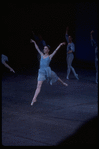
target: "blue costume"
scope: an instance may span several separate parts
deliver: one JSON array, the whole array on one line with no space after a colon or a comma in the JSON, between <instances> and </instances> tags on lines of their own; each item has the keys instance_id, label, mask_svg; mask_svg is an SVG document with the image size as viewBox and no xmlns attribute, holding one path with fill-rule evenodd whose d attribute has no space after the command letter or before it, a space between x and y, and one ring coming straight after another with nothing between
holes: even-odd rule
<instances>
[{"instance_id":1,"label":"blue costume","mask_svg":"<svg viewBox=\"0 0 99 149\"><path fill-rule=\"evenodd\" d=\"M75 52L75 46L73 42L67 45L67 79L69 79L69 76L71 69L72 71L73 72L75 77L78 79L79 79L78 76L78 74L76 74L75 70L72 66L72 62L74 58L73 52ZM69 43L68 36L66 33L65 37L67 41L67 43ZM68 53L71 49L72 51L72 53Z\"/></svg>"},{"instance_id":2,"label":"blue costume","mask_svg":"<svg viewBox=\"0 0 99 149\"><path fill-rule=\"evenodd\" d=\"M98 48L97 44L94 40L93 38L91 41L92 46L96 47L95 48L95 61L96 73L96 83L98 83Z\"/></svg>"},{"instance_id":3,"label":"blue costume","mask_svg":"<svg viewBox=\"0 0 99 149\"><path fill-rule=\"evenodd\" d=\"M40 68L38 72L38 81L43 81L47 80L50 84L51 86L52 84L52 83L56 82L58 79L58 77L55 72L53 72L49 66L51 59L50 61L49 55L47 58L43 58L43 56L41 56L40 64Z\"/></svg>"}]
</instances>

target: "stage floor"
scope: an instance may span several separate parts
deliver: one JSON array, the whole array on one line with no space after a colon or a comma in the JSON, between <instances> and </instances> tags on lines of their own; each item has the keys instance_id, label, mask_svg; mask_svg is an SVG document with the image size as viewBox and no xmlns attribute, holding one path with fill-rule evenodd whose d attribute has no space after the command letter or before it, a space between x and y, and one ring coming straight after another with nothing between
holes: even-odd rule
<instances>
[{"instance_id":1,"label":"stage floor","mask_svg":"<svg viewBox=\"0 0 99 149\"><path fill-rule=\"evenodd\" d=\"M76 70L79 75L79 81L75 79L71 72L70 76L70 80L66 80L66 72L56 72L59 77L68 83L68 87L63 86L58 82L54 83L51 87L47 82L44 82L36 103L32 106L30 105L34 93L36 88L37 78L37 73L31 70L27 72L19 73L19 72L15 74L9 73L2 76L2 145L7 146L51 146L56 145L63 140L68 137L75 133L79 128L89 120L93 118L98 115L98 86L95 82L95 70L85 70L78 69Z\"/></svg>"}]
</instances>

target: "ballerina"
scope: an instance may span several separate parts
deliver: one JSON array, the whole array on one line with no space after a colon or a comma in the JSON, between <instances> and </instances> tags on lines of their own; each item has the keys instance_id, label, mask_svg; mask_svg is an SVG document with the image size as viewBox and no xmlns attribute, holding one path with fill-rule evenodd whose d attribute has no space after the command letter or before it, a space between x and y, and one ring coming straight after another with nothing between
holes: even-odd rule
<instances>
[{"instance_id":1,"label":"ballerina","mask_svg":"<svg viewBox=\"0 0 99 149\"><path fill-rule=\"evenodd\" d=\"M50 62L51 61L53 57L61 46L66 44L64 43L66 42L60 43L60 44L53 53L49 55L50 47L48 46L44 46L44 54L41 52L37 45L35 41L31 39L30 42L30 43L34 43L36 49L41 56L40 64L40 68L38 72L38 81L36 90L33 98L31 103L31 107L37 100L37 97L39 94L41 90L42 85L45 80L47 80L50 84L51 86L54 82L58 81L61 82L64 86L68 86L68 84L67 84L60 79L56 74L54 71L53 72L49 66Z\"/></svg>"}]
</instances>

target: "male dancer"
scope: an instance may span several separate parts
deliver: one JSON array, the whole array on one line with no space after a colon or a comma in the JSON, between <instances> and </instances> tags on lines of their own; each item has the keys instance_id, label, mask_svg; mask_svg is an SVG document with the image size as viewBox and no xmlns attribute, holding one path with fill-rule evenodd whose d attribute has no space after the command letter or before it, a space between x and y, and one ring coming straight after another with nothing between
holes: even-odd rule
<instances>
[{"instance_id":1,"label":"male dancer","mask_svg":"<svg viewBox=\"0 0 99 149\"><path fill-rule=\"evenodd\" d=\"M76 77L77 80L79 80L78 75L75 71L75 70L72 66L72 62L74 58L73 52L75 52L75 46L73 42L72 41L72 37L67 35L69 34L68 33L69 27L67 27L66 30L65 38L66 38L68 44L67 47L67 79L69 79L69 76L71 69L72 71L73 72L75 77Z\"/></svg>"}]
</instances>

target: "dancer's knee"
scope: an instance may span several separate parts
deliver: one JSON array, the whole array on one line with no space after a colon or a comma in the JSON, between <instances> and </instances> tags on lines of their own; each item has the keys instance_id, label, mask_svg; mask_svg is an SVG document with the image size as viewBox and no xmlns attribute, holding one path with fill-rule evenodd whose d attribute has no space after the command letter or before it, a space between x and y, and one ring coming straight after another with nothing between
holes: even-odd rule
<instances>
[{"instance_id":1,"label":"dancer's knee","mask_svg":"<svg viewBox=\"0 0 99 149\"><path fill-rule=\"evenodd\" d=\"M68 64L68 70L72 69L71 68L70 64L69 66Z\"/></svg>"},{"instance_id":2,"label":"dancer's knee","mask_svg":"<svg viewBox=\"0 0 99 149\"><path fill-rule=\"evenodd\" d=\"M37 89L40 89L41 88L41 84L38 84L37 87Z\"/></svg>"},{"instance_id":3,"label":"dancer's knee","mask_svg":"<svg viewBox=\"0 0 99 149\"><path fill-rule=\"evenodd\" d=\"M71 69L74 70L74 69L71 65Z\"/></svg>"}]
</instances>

